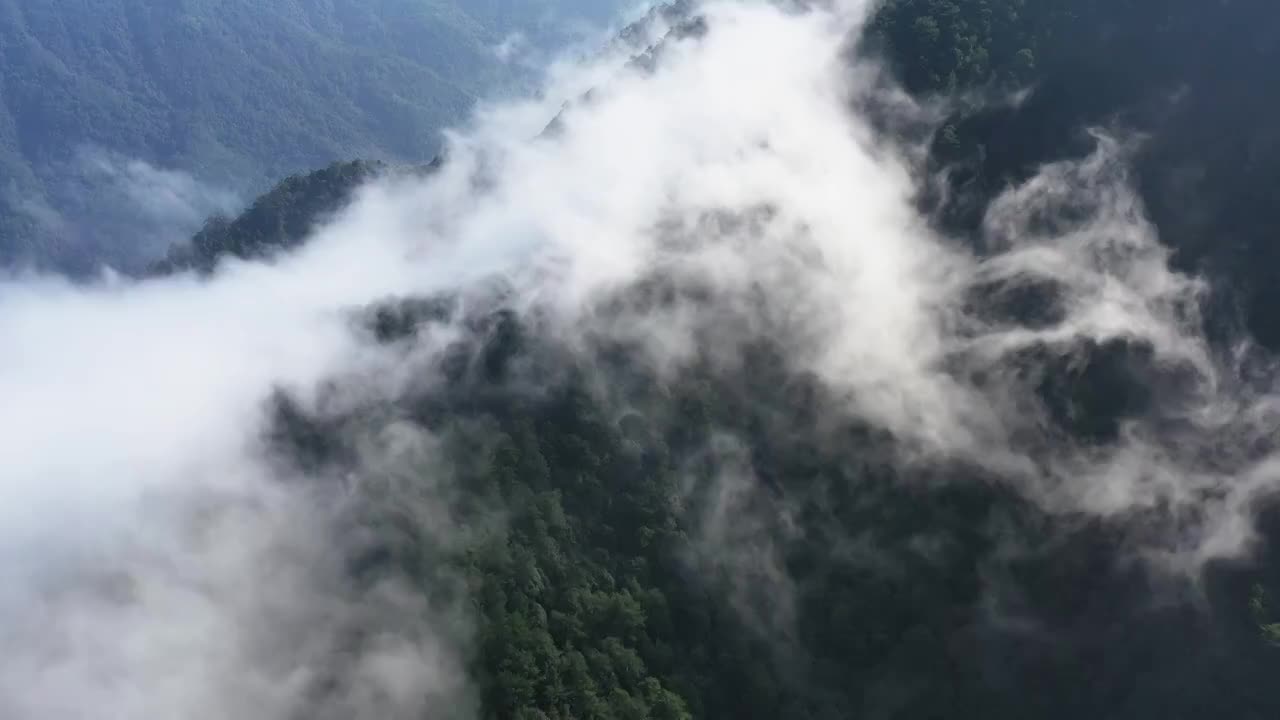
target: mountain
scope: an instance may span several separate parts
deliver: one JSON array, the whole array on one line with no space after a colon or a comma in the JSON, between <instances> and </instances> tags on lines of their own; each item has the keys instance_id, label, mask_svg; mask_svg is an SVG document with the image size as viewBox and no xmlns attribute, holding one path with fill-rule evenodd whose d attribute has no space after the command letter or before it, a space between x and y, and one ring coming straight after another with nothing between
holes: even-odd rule
<instances>
[{"instance_id":1,"label":"mountain","mask_svg":"<svg viewBox=\"0 0 1280 720\"><path fill-rule=\"evenodd\" d=\"M536 22L568 24L588 8L559 3L481 4L410 0L271 0L267 2L192 0L111 0L107 2L6 0L0 3L0 190L0 263L39 261L88 268L107 260L132 264L163 251L173 234L215 211L226 212L239 196L256 194L281 177L354 157L410 162L431 160L438 147L440 130L463 119L478 95L524 80L524 68L503 62L495 50L506 38ZM181 185L178 228L139 195L156 195L154 186L132 194L119 188L139 171ZM609 3L591 5L588 19L606 22L611 11ZM554 33L538 35L549 43Z\"/></svg>"},{"instance_id":2,"label":"mountain","mask_svg":"<svg viewBox=\"0 0 1280 720\"><path fill-rule=\"evenodd\" d=\"M374 306L366 318L380 342L395 344L459 322L476 334L449 349L445 384L401 400L395 412L466 448L496 442L487 462L466 478L460 507L483 507L487 497L516 510L507 533L472 548L456 569L475 590L482 620L475 673L487 717L942 717L956 711L987 717L1261 717L1280 710L1280 694L1263 689L1279 666L1265 639L1279 617L1268 598L1280 590L1279 568L1267 559L1280 530L1270 509L1258 521L1268 549L1255 561L1223 561L1205 571L1203 597L1172 595L1147 608L1160 575L1122 562L1126 537L1156 520L1141 513L1095 521L1048 514L980 469L959 465L905 470L892 462L895 441L858 421L827 428L838 391L793 368L777 338L755 337L731 371L701 354L675 379L655 377L637 348L604 344L568 358L531 318L501 310L460 320L456 297ZM921 101L955 98L929 143L928 165L946 187L918 200L942 230L982 247L985 220L1008 187L1028 181L1047 164L1091 153L1091 127L1145 134L1131 157L1141 198L1178 264L1226 279L1217 291L1255 308L1245 322L1263 342L1274 338L1269 260L1280 215L1267 179L1279 165L1280 96L1263 90L1258 72L1278 49L1264 29L1280 14L1266 3L1075 3L1069 10L1031 2L898 1L886 3L865 30L868 52L881 53L900 82ZM1162 385L1140 341L1083 344L1061 361L1045 347L1019 360L1060 432L1105 446ZM689 566L715 502L715 478L684 466L723 434L737 438L758 485L738 489L747 528L723 541L781 543L787 581L782 586L769 567ZM343 444L344 429L368 422L358 414L318 421L281 399L275 436L289 456L343 468L357 453ZM655 278L616 300L616 313L670 302L682 291ZM980 619L994 581L1032 634ZM404 573L413 551L390 540L360 563ZM1004 311L1025 323L1051 298L1030 287ZM873 563L828 553L851 534L876 550ZM795 537L756 510L776 504L805 524ZM797 625L778 631L767 620L784 595ZM1209 313L1208 335L1230 334L1230 318ZM240 248L247 219L238 220L220 242ZM531 378L558 378L531 399L520 388ZM601 379L615 390L605 402L592 389ZM913 130L888 124L884 130L910 142ZM1014 548L1015 557L990 566L998 548ZM286 232L268 245L292 244L300 236ZM938 552L916 553L923 536Z\"/></svg>"},{"instance_id":3,"label":"mountain","mask_svg":"<svg viewBox=\"0 0 1280 720\"><path fill-rule=\"evenodd\" d=\"M409 174L423 176L436 170L445 163L444 154L436 154L429 163L409 164L360 159L336 162L324 168L286 177L236 217L217 211L207 218L202 229L187 241L172 243L162 260L151 263L147 271L162 274L191 269L209 273L222 259L235 258L245 260L269 258L302 245L314 230L351 202L356 191L365 183L395 175ZM619 31L616 42L623 57L630 57L630 67L649 67L664 44L692 35L700 30L690 4L682 1L657 5ZM565 113L573 107L570 103L546 123L543 135L555 133Z\"/></svg>"},{"instance_id":4,"label":"mountain","mask_svg":"<svg viewBox=\"0 0 1280 720\"><path fill-rule=\"evenodd\" d=\"M217 215L146 278L75 286L39 279L1 283L0 332L25 354L0 366L0 437L14 440L9 461L14 512L0 528L10 582L0 594L0 633L15 650L0 658L0 715L25 719L104 713L127 717L571 720L1051 718L1271 718L1280 713L1280 362L1273 300L1280 95L1267 76L1280 9L1261 1L1123 0L887 0L865 17L854 3L729 3L653 12L674 29L562 111L538 138L473 135L430 164L349 160L286 178L242 212ZM391 175L399 182L367 199L357 190Z\"/></svg>"},{"instance_id":5,"label":"mountain","mask_svg":"<svg viewBox=\"0 0 1280 720\"><path fill-rule=\"evenodd\" d=\"M350 201L356 189L380 175L386 167L379 162L352 161L333 165L307 174L286 178L234 219L218 216L211 217L189 243L176 244L153 271L161 274L190 269L211 271L219 260L231 257L247 260L266 259L274 253L297 247L317 228Z\"/></svg>"}]
</instances>

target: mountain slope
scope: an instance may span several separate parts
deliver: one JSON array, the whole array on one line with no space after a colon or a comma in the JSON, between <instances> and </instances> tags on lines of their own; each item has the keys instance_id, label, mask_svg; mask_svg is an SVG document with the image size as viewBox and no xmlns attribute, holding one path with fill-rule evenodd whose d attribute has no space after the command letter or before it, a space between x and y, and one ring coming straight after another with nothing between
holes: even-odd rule
<instances>
[{"instance_id":1,"label":"mountain slope","mask_svg":"<svg viewBox=\"0 0 1280 720\"><path fill-rule=\"evenodd\" d=\"M502 64L494 49L521 21L492 12L478 20L466 3L407 0L287 0L251 1L169 0L0 0L0 204L0 260L86 260L90 266L107 258L92 256L111 242L95 236L100 214L111 205L110 189L86 170L85 151L106 153L189 174L212 188L255 194L280 177L353 157L417 162L434 157L440 129L462 119L479 93L515 79L514 69Z\"/></svg>"}]
</instances>

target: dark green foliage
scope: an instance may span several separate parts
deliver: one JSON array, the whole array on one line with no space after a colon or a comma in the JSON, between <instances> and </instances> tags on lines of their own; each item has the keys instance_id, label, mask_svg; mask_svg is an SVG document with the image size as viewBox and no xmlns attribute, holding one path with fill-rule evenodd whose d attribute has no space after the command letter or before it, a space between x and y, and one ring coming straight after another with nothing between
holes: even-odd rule
<instances>
[{"instance_id":1,"label":"dark green foliage","mask_svg":"<svg viewBox=\"0 0 1280 720\"><path fill-rule=\"evenodd\" d=\"M381 163L355 161L335 164L309 174L289 177L263 196L236 218L214 217L206 221L204 228L193 237L189 244L174 246L167 259L156 268L159 273L188 268L209 271L223 258L258 259L297 246L318 226L351 201L354 192L364 183L386 169Z\"/></svg>"},{"instance_id":2,"label":"dark green foliage","mask_svg":"<svg viewBox=\"0 0 1280 720\"><path fill-rule=\"evenodd\" d=\"M150 273L161 274L184 270L211 271L220 261L231 258L246 260L264 259L299 246L318 228L348 205L362 185L377 178L422 177L436 171L444 161L439 157L429 163L416 166L391 166L385 163L359 160L335 163L321 170L286 178L235 218L216 216L207 219L203 228L186 243L174 245L163 260L152 265ZM379 328L379 334L395 332L394 325L404 321L388 316L380 319L378 323L391 325Z\"/></svg>"},{"instance_id":3,"label":"dark green foliage","mask_svg":"<svg viewBox=\"0 0 1280 720\"><path fill-rule=\"evenodd\" d=\"M908 89L919 92L953 90L989 83L1012 86L1030 79L1035 67L1035 27L1025 19L1026 5L1044 5L1032 0L889 0L868 27L868 40L888 52Z\"/></svg>"},{"instance_id":4,"label":"dark green foliage","mask_svg":"<svg viewBox=\"0 0 1280 720\"><path fill-rule=\"evenodd\" d=\"M1268 593L1261 585L1255 585L1250 600L1250 610L1263 638L1272 645L1280 646L1280 622L1275 619Z\"/></svg>"}]
</instances>

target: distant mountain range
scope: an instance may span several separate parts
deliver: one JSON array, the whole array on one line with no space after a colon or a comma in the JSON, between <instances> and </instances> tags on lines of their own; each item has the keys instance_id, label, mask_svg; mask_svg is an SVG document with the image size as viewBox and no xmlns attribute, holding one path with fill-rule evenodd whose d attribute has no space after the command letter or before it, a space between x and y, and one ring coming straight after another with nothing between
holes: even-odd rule
<instances>
[{"instance_id":1,"label":"distant mountain range","mask_svg":"<svg viewBox=\"0 0 1280 720\"><path fill-rule=\"evenodd\" d=\"M176 236L188 235L209 214L230 212L281 177L354 157L412 162L433 158L440 128L461 119L481 93L518 80L526 69L501 48L545 49L611 17L616 3L408 0L0 0L0 264L36 264L72 271L89 269L103 260L126 266L153 257Z\"/></svg>"}]
</instances>

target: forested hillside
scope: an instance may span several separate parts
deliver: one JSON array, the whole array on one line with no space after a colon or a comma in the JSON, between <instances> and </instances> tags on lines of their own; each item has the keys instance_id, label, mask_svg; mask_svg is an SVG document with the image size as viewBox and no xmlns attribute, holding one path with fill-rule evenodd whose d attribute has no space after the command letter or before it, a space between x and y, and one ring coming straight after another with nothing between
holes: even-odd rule
<instances>
[{"instance_id":1,"label":"forested hillside","mask_svg":"<svg viewBox=\"0 0 1280 720\"><path fill-rule=\"evenodd\" d=\"M156 1L3 0L0 5L0 261L52 261L55 266L92 267L100 263L154 257L156 247L130 248L140 243L110 180L97 176L84 155L104 152L121 162L136 161L194 177L208 193L222 191L251 197L282 177L354 158L425 162L435 156L441 129L461 121L479 95L526 79L527 68L501 58L496 50L510 35L557 21L567 25L586 10L557 2L509 5L387 0ZM611 3L592 4L588 17L603 25L616 9ZM171 238L144 238L162 249ZM542 42L566 38L543 32ZM195 203L205 213L217 208Z\"/></svg>"}]
</instances>

